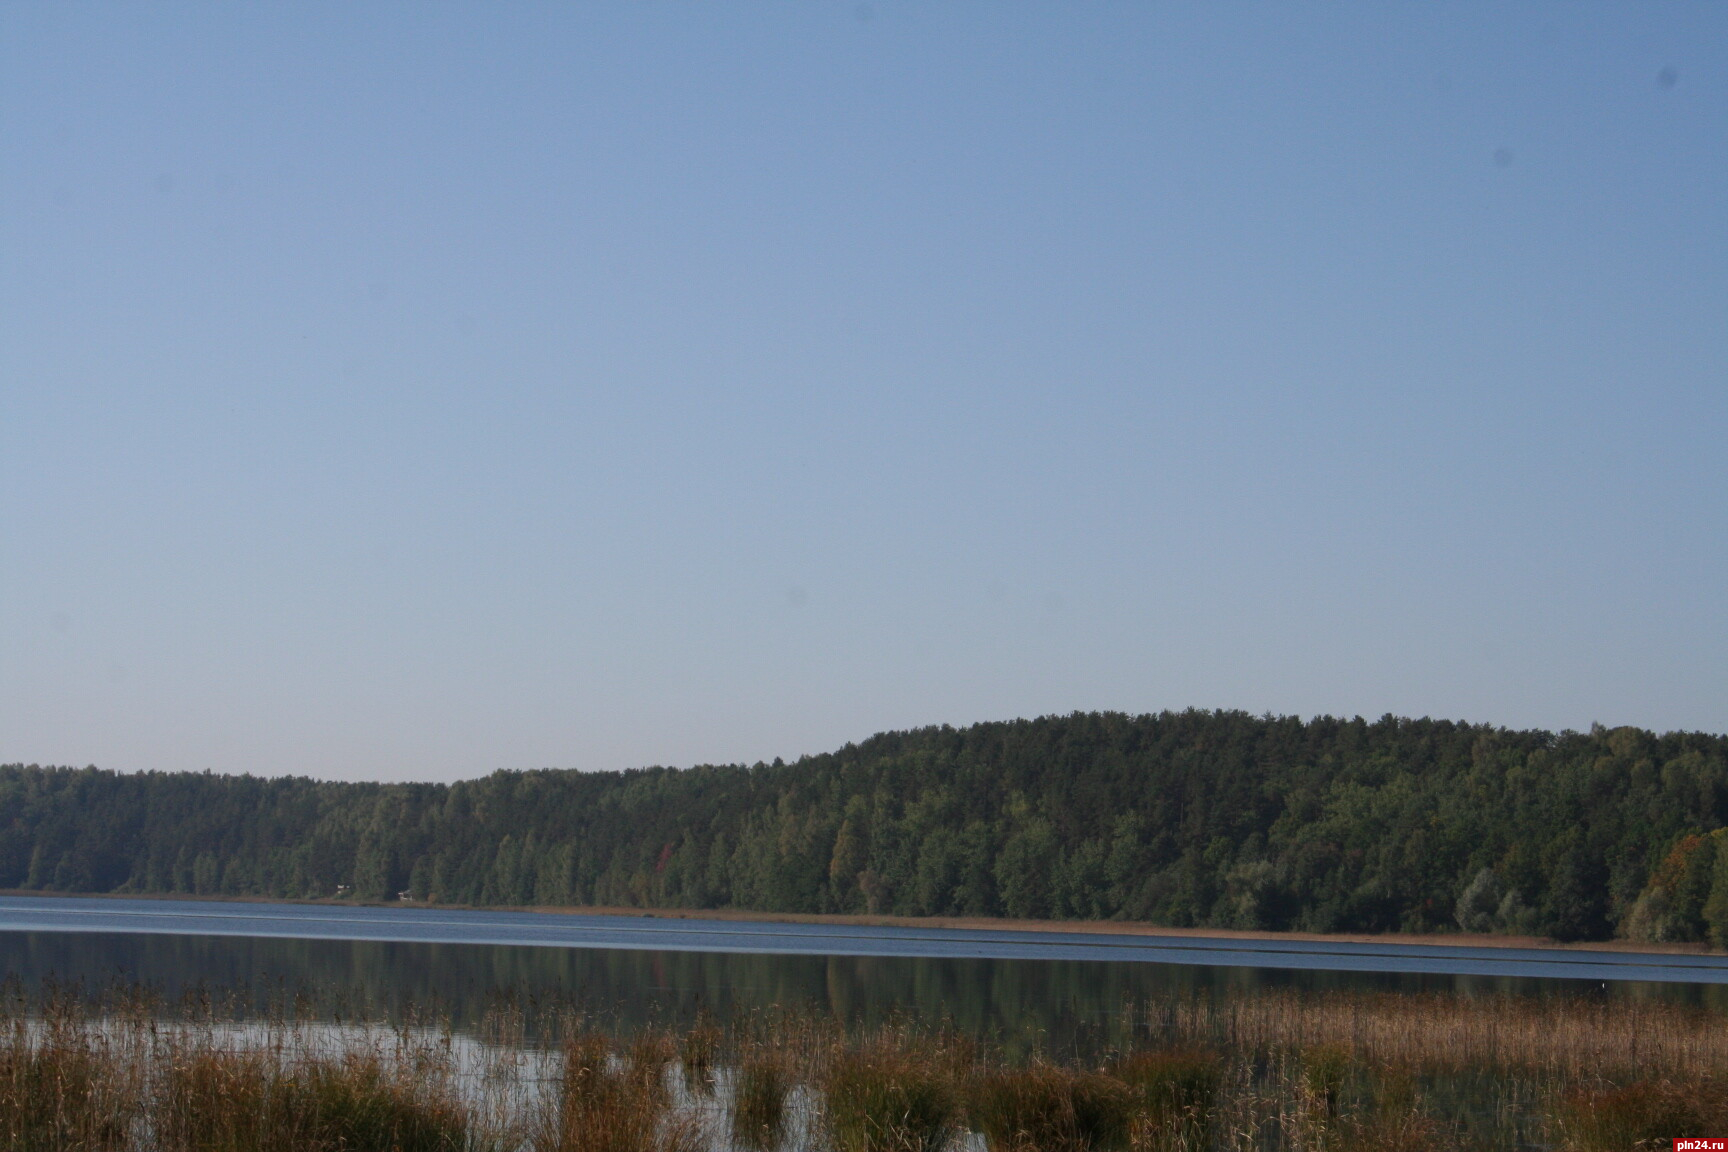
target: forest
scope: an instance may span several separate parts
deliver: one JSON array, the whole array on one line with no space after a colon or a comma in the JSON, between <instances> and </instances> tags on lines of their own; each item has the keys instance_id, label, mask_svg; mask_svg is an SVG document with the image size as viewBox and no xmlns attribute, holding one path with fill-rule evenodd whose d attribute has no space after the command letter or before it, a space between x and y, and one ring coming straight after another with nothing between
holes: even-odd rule
<instances>
[{"instance_id":1,"label":"forest","mask_svg":"<svg viewBox=\"0 0 1728 1152\"><path fill-rule=\"evenodd\" d=\"M794 762L611 771L505 771L451 784L379 784L182 772L120 773L91 768L0 765L0 888L44 892L219 895L518 906L579 906L1131 920L1174 926L1270 930L1536 933L1564 940L1728 941L1728 736L1618 728L1556 734L1428 719L1311 719L1196 710L1135 716L1099 712L888 733Z\"/></svg>"}]
</instances>

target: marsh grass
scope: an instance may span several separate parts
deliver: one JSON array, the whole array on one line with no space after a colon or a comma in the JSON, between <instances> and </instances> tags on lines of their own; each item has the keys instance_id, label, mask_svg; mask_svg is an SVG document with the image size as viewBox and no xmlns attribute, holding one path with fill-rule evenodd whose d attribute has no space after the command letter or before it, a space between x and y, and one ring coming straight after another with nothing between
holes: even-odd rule
<instances>
[{"instance_id":1,"label":"marsh grass","mask_svg":"<svg viewBox=\"0 0 1728 1152\"><path fill-rule=\"evenodd\" d=\"M1133 1091L1135 1107L1131 1123L1131 1147L1146 1152L1178 1152L1207 1146L1214 1126L1215 1108L1225 1076L1225 1063L1217 1053L1197 1048L1139 1051L1119 1060L1111 1071Z\"/></svg>"},{"instance_id":2,"label":"marsh grass","mask_svg":"<svg viewBox=\"0 0 1728 1152\"><path fill-rule=\"evenodd\" d=\"M430 1089L374 1055L352 1052L337 1058L285 1063L266 1051L225 1052L200 1051L167 1070L161 1101L154 1113L156 1146L164 1152L359 1152L460 1152L469 1146L472 1125L466 1110L453 1094Z\"/></svg>"},{"instance_id":3,"label":"marsh grass","mask_svg":"<svg viewBox=\"0 0 1728 1152\"><path fill-rule=\"evenodd\" d=\"M563 1041L561 1068L556 1088L544 1104L544 1118L533 1146L546 1152L679 1152L699 1146L699 1124L686 1112L674 1112L668 1074L675 1050L673 1039L660 1033L644 1033L627 1050L619 1051L610 1036L573 1021Z\"/></svg>"},{"instance_id":4,"label":"marsh grass","mask_svg":"<svg viewBox=\"0 0 1728 1152\"><path fill-rule=\"evenodd\" d=\"M910 1042L903 1033L878 1036L859 1046L840 1049L831 1054L822 1077L828 1132L838 1152L938 1152L956 1135L960 1109L952 1058L935 1046Z\"/></svg>"},{"instance_id":5,"label":"marsh grass","mask_svg":"<svg viewBox=\"0 0 1728 1152\"><path fill-rule=\"evenodd\" d=\"M1234 1051L1335 1050L1348 1054L1349 1061L1465 1072L1489 1067L1583 1079L1604 1075L1649 1075L1652 1070L1690 1075L1704 1069L1728 1069L1728 1032L1721 1014L1671 1003L1501 996L1463 997L1434 994L1261 992L1223 1000L1178 1000L1142 1008L1143 1033L1151 1043L1196 1044Z\"/></svg>"},{"instance_id":6,"label":"marsh grass","mask_svg":"<svg viewBox=\"0 0 1728 1152\"><path fill-rule=\"evenodd\" d=\"M788 1099L796 1081L786 1059L774 1051L758 1049L747 1054L741 1061L736 1072L730 1115L730 1129L736 1142L756 1152L767 1152L778 1147L786 1134L788 1115Z\"/></svg>"},{"instance_id":7,"label":"marsh grass","mask_svg":"<svg viewBox=\"0 0 1728 1152\"><path fill-rule=\"evenodd\" d=\"M1563 1095L1557 1110L1558 1127L1568 1147L1579 1152L1616 1152L1636 1148L1670 1148L1672 1137L1683 1134L1700 1135L1716 1132L1728 1113L1722 1106L1721 1091L1701 1091L1699 1083L1683 1084L1662 1080L1576 1089Z\"/></svg>"},{"instance_id":8,"label":"marsh grass","mask_svg":"<svg viewBox=\"0 0 1728 1152\"><path fill-rule=\"evenodd\" d=\"M12 1152L60 1149L94 1152L125 1148L136 1103L125 1055L103 1031L91 1027L73 1003L54 1003L35 1024L16 1018L7 1021L0 1045L0 1148Z\"/></svg>"},{"instance_id":9,"label":"marsh grass","mask_svg":"<svg viewBox=\"0 0 1728 1152\"><path fill-rule=\"evenodd\" d=\"M679 1039L679 1059L681 1075L687 1091L704 1096L712 1096L715 1088L715 1069L723 1038L722 1032L705 1015Z\"/></svg>"},{"instance_id":10,"label":"marsh grass","mask_svg":"<svg viewBox=\"0 0 1728 1152\"><path fill-rule=\"evenodd\" d=\"M1542 1148L1579 1152L1665 1147L1672 1137L1728 1131L1728 1032L1719 1016L1673 1005L1375 995L1302 996L1277 992L1126 1008L1138 1036L1115 1050L1012 1058L993 1046L905 1021L865 1032L817 1019L769 1013L687 1027L607 1030L588 1017L563 1016L552 1033L529 1031L519 1010L506 1004L474 1034L458 1034L435 1018L408 1016L391 1023L330 1017L301 1002L260 1020L217 993L201 993L171 1006L133 995L98 1004L68 995L0 999L0 1152L804 1152L1333 1152Z\"/></svg>"},{"instance_id":11,"label":"marsh grass","mask_svg":"<svg viewBox=\"0 0 1728 1152\"><path fill-rule=\"evenodd\" d=\"M1110 1152L1128 1145L1136 1113L1133 1088L1114 1076L1037 1061L1026 1068L997 1070L978 1076L971 1089L969 1114L973 1125L984 1134L991 1152Z\"/></svg>"}]
</instances>

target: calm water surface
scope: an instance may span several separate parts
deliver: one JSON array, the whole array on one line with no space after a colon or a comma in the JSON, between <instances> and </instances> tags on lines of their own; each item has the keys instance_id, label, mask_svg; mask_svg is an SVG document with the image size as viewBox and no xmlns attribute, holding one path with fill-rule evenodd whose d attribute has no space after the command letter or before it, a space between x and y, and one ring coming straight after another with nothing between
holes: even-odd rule
<instances>
[{"instance_id":1,"label":"calm water surface","mask_svg":"<svg viewBox=\"0 0 1728 1152\"><path fill-rule=\"evenodd\" d=\"M0 896L0 971L31 989L51 980L97 988L119 982L147 984L171 998L199 988L241 989L256 1002L300 993L371 1012L392 1013L409 1004L436 1007L464 1027L507 1000L523 1006L584 1005L615 1015L620 1023L688 1021L704 1010L720 1016L782 1007L870 1025L900 1014L949 1022L968 1033L1063 1043L1105 1039L1124 1019L1124 1006L1184 996L1220 996L1267 988L1404 990L1457 994L1572 995L1670 998L1728 1010L1728 957L1199 938L1101 937L1083 934L762 923L457 910Z\"/></svg>"}]
</instances>

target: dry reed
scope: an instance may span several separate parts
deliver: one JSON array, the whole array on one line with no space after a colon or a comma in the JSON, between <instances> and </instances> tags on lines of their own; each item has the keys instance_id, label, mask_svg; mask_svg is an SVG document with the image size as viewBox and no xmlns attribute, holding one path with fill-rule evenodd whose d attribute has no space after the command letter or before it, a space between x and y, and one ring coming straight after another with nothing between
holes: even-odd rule
<instances>
[{"instance_id":1,"label":"dry reed","mask_svg":"<svg viewBox=\"0 0 1728 1152\"><path fill-rule=\"evenodd\" d=\"M890 1034L833 1053L823 1075L827 1127L838 1152L939 1152L955 1134L959 1108L951 1066L939 1050L906 1044L904 1035Z\"/></svg>"},{"instance_id":2,"label":"dry reed","mask_svg":"<svg viewBox=\"0 0 1728 1152\"><path fill-rule=\"evenodd\" d=\"M667 1074L675 1048L670 1038L654 1032L641 1036L627 1053L616 1052L610 1036L576 1024L570 1028L563 1045L561 1077L547 1107L546 1120L533 1147L539 1152L678 1152L696 1147L699 1133L691 1117L673 1112Z\"/></svg>"},{"instance_id":3,"label":"dry reed","mask_svg":"<svg viewBox=\"0 0 1728 1152\"><path fill-rule=\"evenodd\" d=\"M1310 995L1267 991L1220 1002L1193 1000L1164 1004L1146 1013L1149 1033L1174 1041L1221 1045L1238 1050L1303 1050L1329 1046L1344 1050L1355 1060L1441 1069L1505 1068L1575 1077L1660 1072L1694 1074L1703 1069L1728 1070L1728 1031L1717 1013L1670 1003L1491 997L1479 998L1392 993Z\"/></svg>"},{"instance_id":4,"label":"dry reed","mask_svg":"<svg viewBox=\"0 0 1728 1152\"><path fill-rule=\"evenodd\" d=\"M1133 1090L1126 1082L1111 1076L1037 1061L1027 1068L996 1070L977 1077L970 1094L969 1118L985 1137L991 1152L1106 1152L1126 1146L1133 1130L1136 1110Z\"/></svg>"},{"instance_id":5,"label":"dry reed","mask_svg":"<svg viewBox=\"0 0 1728 1152\"><path fill-rule=\"evenodd\" d=\"M134 1001L86 1010L70 997L0 1005L0 1152L694 1152L698 1150L940 1152L984 1146L995 1152L1353 1152L1370 1149L1494 1149L1536 1145L1579 1152L1627 1149L1728 1129L1728 1031L1714 1014L1666 1004L1352 994L1305 996L1279 992L1141 1006L1137 1041L1092 1063L1041 1056L1018 1063L978 1044L900 1024L860 1036L820 1021L765 1016L615 1037L578 1018L566 1020L556 1044L538 1045L509 1010L468 1038L421 1019L395 1026L226 1017L219 998L197 999L176 1012Z\"/></svg>"},{"instance_id":6,"label":"dry reed","mask_svg":"<svg viewBox=\"0 0 1728 1152\"><path fill-rule=\"evenodd\" d=\"M471 1123L459 1100L401 1075L404 1070L369 1053L350 1052L339 1058L285 1063L262 1051L201 1051L168 1070L163 1098L154 1114L157 1147L164 1152L356 1152L459 1152L468 1147Z\"/></svg>"},{"instance_id":7,"label":"dry reed","mask_svg":"<svg viewBox=\"0 0 1728 1152\"><path fill-rule=\"evenodd\" d=\"M1131 1146L1144 1152L1174 1152L1207 1146L1212 1132L1215 1107L1224 1078L1225 1064L1218 1054L1198 1049L1139 1051L1119 1061L1111 1071L1134 1091L1137 1106L1132 1121Z\"/></svg>"},{"instance_id":8,"label":"dry reed","mask_svg":"<svg viewBox=\"0 0 1728 1152\"><path fill-rule=\"evenodd\" d=\"M763 1152L777 1148L784 1137L787 1125L787 1103L794 1081L786 1059L771 1051L755 1051L747 1055L737 1068L730 1113L730 1127L734 1140L747 1148Z\"/></svg>"},{"instance_id":9,"label":"dry reed","mask_svg":"<svg viewBox=\"0 0 1728 1152\"><path fill-rule=\"evenodd\" d=\"M8 1150L64 1149L68 1152L101 1152L125 1148L137 1104L136 1086L125 1054L106 1031L92 1026L72 1004L56 1003L38 1021L8 1020L0 1046L0 1148Z\"/></svg>"}]
</instances>

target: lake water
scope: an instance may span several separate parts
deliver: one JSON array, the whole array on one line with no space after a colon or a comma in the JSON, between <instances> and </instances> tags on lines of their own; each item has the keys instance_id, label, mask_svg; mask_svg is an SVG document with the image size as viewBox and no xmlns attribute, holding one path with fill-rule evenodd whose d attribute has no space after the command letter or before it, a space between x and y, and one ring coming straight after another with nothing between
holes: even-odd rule
<instances>
[{"instance_id":1,"label":"lake water","mask_svg":"<svg viewBox=\"0 0 1728 1152\"><path fill-rule=\"evenodd\" d=\"M603 1009L625 1022L685 1022L704 1010L721 1016L779 1007L869 1024L903 1013L924 1020L947 1019L963 1031L1061 1042L1106 1038L1128 1004L1280 987L1310 990L1358 988L1449 993L1653 997L1728 1009L1728 957L1403 945L771 923L677 918L579 916L516 912L157 900L0 897L0 971L31 989L48 979L96 988L118 981L144 983L174 997L199 987L238 988L259 999L301 992L387 1014L409 1003L435 1006L463 1026L506 999L525 1005L577 1004Z\"/></svg>"}]
</instances>

